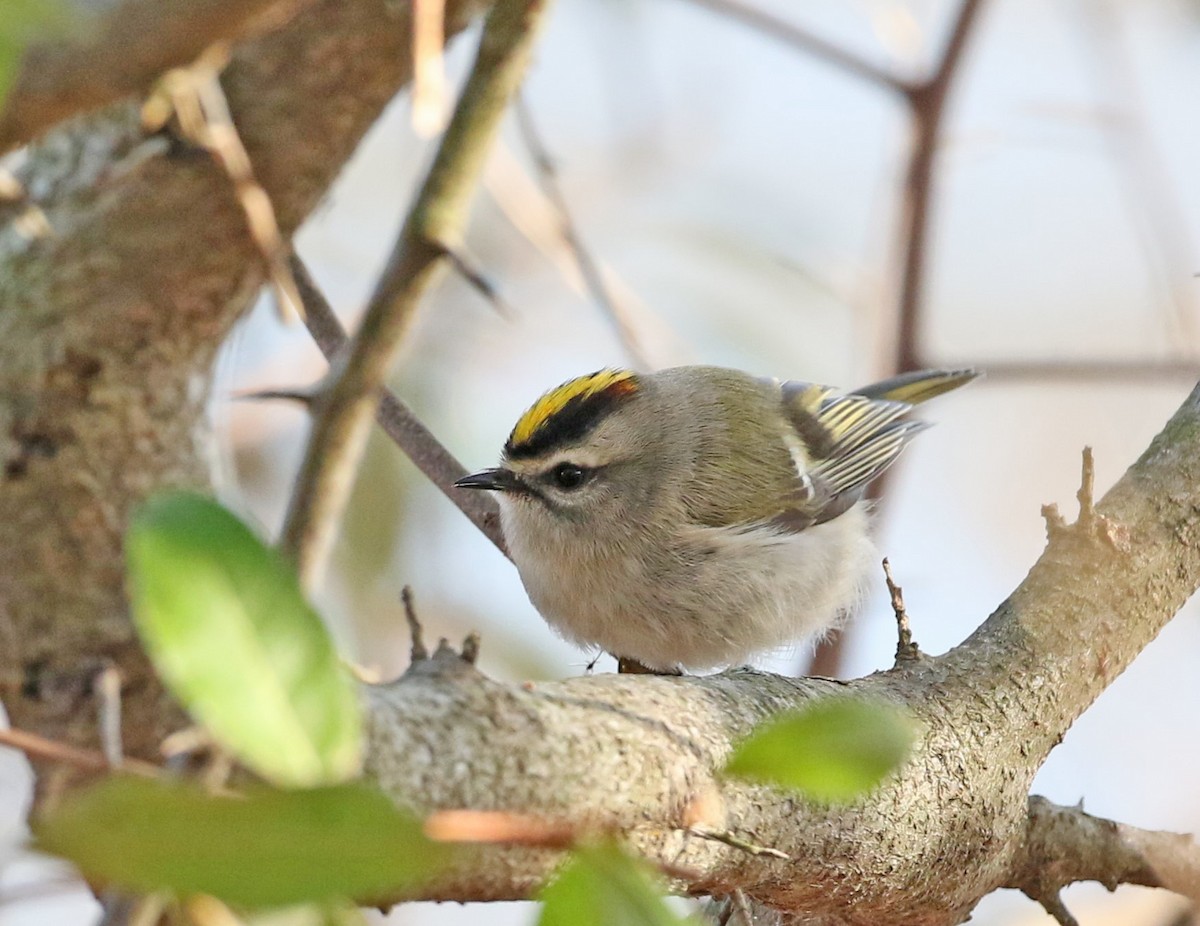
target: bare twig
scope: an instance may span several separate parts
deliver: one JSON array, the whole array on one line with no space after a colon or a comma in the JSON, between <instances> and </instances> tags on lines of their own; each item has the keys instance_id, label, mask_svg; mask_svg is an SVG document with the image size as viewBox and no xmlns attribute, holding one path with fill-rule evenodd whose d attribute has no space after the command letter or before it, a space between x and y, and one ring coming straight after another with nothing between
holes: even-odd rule
<instances>
[{"instance_id":1,"label":"bare twig","mask_svg":"<svg viewBox=\"0 0 1200 926\"><path fill-rule=\"evenodd\" d=\"M903 187L903 206L898 239L900 272L894 334L884 353L881 375L893 375L920 368L920 335L922 298L937 151L940 143L942 119L950 88L960 66L969 36L983 6L983 0L961 0L945 46L931 74L923 81L898 85L908 106L912 130L912 143L907 162ZM836 676L841 665L845 631L826 636L819 644L807 668L814 674ZM871 499L882 496L890 474L885 473L868 490Z\"/></svg>"},{"instance_id":2,"label":"bare twig","mask_svg":"<svg viewBox=\"0 0 1200 926\"><path fill-rule=\"evenodd\" d=\"M899 93L909 93L910 85L905 80L880 67L804 30L793 24L772 15L742 0L691 0L696 5L701 6L756 30L774 39L806 53L855 77Z\"/></svg>"},{"instance_id":3,"label":"bare twig","mask_svg":"<svg viewBox=\"0 0 1200 926\"><path fill-rule=\"evenodd\" d=\"M234 401L287 401L297 403L306 407L313 405L314 399L313 393L296 389L278 388L265 389L237 392L230 396Z\"/></svg>"},{"instance_id":4,"label":"bare twig","mask_svg":"<svg viewBox=\"0 0 1200 926\"><path fill-rule=\"evenodd\" d=\"M906 610L903 598L903 589L895 583L888 558L883 558L882 565L891 603L897 623L898 639L895 657L896 666L917 660L921 655L918 645L913 640L910 622Z\"/></svg>"},{"instance_id":5,"label":"bare twig","mask_svg":"<svg viewBox=\"0 0 1200 926\"><path fill-rule=\"evenodd\" d=\"M1007 360L989 361L980 365L986 368L988 380L992 382L1037 380L1042 381L1138 381L1178 379L1194 382L1200 377L1200 360L1169 358L1161 360L1130 361L1116 360L1068 361ZM946 364L955 369L958 364Z\"/></svg>"},{"instance_id":6,"label":"bare twig","mask_svg":"<svg viewBox=\"0 0 1200 926\"><path fill-rule=\"evenodd\" d=\"M1094 492L1095 470L1093 452L1091 446L1085 446L1082 452L1081 477L1081 483L1076 495L1079 506L1078 524L1089 529L1095 520L1094 501Z\"/></svg>"},{"instance_id":7,"label":"bare twig","mask_svg":"<svg viewBox=\"0 0 1200 926\"><path fill-rule=\"evenodd\" d=\"M270 198L255 176L251 161L235 125L220 80L220 74L229 61L229 49L224 43L211 46L189 67L175 69L166 74L143 108L143 121L151 131L161 128L173 114L177 117L181 133L185 140L209 152L230 178L238 201L246 218L251 237L263 258L281 314L287 317L302 314L303 310L287 261L288 250L283 239Z\"/></svg>"},{"instance_id":8,"label":"bare twig","mask_svg":"<svg viewBox=\"0 0 1200 926\"><path fill-rule=\"evenodd\" d=\"M119 767L123 760L123 751L121 727L121 676L118 667L110 662L97 673L92 685L98 712L98 728L103 755L111 767Z\"/></svg>"},{"instance_id":9,"label":"bare twig","mask_svg":"<svg viewBox=\"0 0 1200 926\"><path fill-rule=\"evenodd\" d=\"M759 845L743 839L728 831L701 825L695 825L688 828L687 832L691 835L704 839L717 842L739 850L755 857L766 857L784 860L790 860L790 855L776 848Z\"/></svg>"},{"instance_id":10,"label":"bare twig","mask_svg":"<svg viewBox=\"0 0 1200 926\"><path fill-rule=\"evenodd\" d=\"M444 59L444 25L445 11L444 0L412 0L413 18L413 48L412 121L414 130L420 137L431 138L444 129L449 109Z\"/></svg>"},{"instance_id":11,"label":"bare twig","mask_svg":"<svg viewBox=\"0 0 1200 926\"><path fill-rule=\"evenodd\" d=\"M528 814L505 811L463 809L434 811L425 819L424 832L430 839L441 842L493 845L514 845L550 849L567 850L615 833L612 827L585 826L573 821L546 818ZM645 859L667 877L685 880L695 876L695 872L659 859Z\"/></svg>"},{"instance_id":12,"label":"bare twig","mask_svg":"<svg viewBox=\"0 0 1200 926\"><path fill-rule=\"evenodd\" d=\"M401 598L411 638L410 660L413 664L429 659L429 653L423 642L422 628L415 611L411 586L405 585L401 592Z\"/></svg>"},{"instance_id":13,"label":"bare twig","mask_svg":"<svg viewBox=\"0 0 1200 926\"><path fill-rule=\"evenodd\" d=\"M500 0L488 15L475 64L426 179L408 217L347 353L334 364L335 375L316 415L305 458L293 490L281 540L282 549L295 560L302 586L311 591L321 579L378 404L379 393L418 305L446 263L445 250L454 248L462 235L476 181L495 130L524 73L536 37L549 5L548 0Z\"/></svg>"},{"instance_id":14,"label":"bare twig","mask_svg":"<svg viewBox=\"0 0 1200 926\"><path fill-rule=\"evenodd\" d=\"M424 824L425 834L432 840L442 842L495 844L503 843L550 848L571 848L580 837L580 826L574 822L562 820L549 820L527 814L499 811L461 809L436 811L427 817Z\"/></svg>"},{"instance_id":15,"label":"bare twig","mask_svg":"<svg viewBox=\"0 0 1200 926\"><path fill-rule=\"evenodd\" d=\"M416 417L406 404L385 388L381 394L376 419L387 435L413 463L504 554L508 555L500 525L498 507L486 493L454 488L453 482L468 472L461 464ZM348 338L337 317L298 256L293 255L290 265L305 307L305 322L310 333L327 360L332 362L348 343Z\"/></svg>"},{"instance_id":16,"label":"bare twig","mask_svg":"<svg viewBox=\"0 0 1200 926\"><path fill-rule=\"evenodd\" d=\"M983 6L983 0L962 0L952 26L949 37L938 63L926 80L907 89L905 94L912 124L913 141L905 173L901 230L901 270L896 337L889 373L901 373L918 368L917 363L922 298L927 257L927 243L933 199L936 155L941 139L941 126L949 91L963 57L968 38Z\"/></svg>"},{"instance_id":17,"label":"bare twig","mask_svg":"<svg viewBox=\"0 0 1200 926\"><path fill-rule=\"evenodd\" d=\"M542 184L526 161L501 140L497 145L485 172L486 188L494 203L508 221L542 254L554 265L569 288L584 299L592 297L587 283L580 270L578 257L562 233L562 219ZM639 319L638 329L643 332L655 331L657 340L671 332L671 328L613 267L599 255L592 254L596 269L615 305L622 307L627 315ZM672 361L673 347L662 357L663 349L648 351L651 369Z\"/></svg>"},{"instance_id":18,"label":"bare twig","mask_svg":"<svg viewBox=\"0 0 1200 926\"><path fill-rule=\"evenodd\" d=\"M581 276L594 301L611 324L623 348L638 368L648 371L651 367L626 309L611 293L600 267L583 240L559 181L556 167L542 139L525 97L519 94L515 104L516 115L523 139L537 169L544 193L558 214L561 233L574 256Z\"/></svg>"},{"instance_id":19,"label":"bare twig","mask_svg":"<svg viewBox=\"0 0 1200 926\"><path fill-rule=\"evenodd\" d=\"M1110 2L1086 3L1079 8L1089 41L1085 42L1094 77L1101 91L1119 110L1113 116L1100 115L1098 127L1111 152L1128 208L1140 221L1139 238L1146 252L1147 261L1156 271L1174 309L1170 319L1172 339L1184 345L1197 344L1197 297L1195 283L1188 278L1194 268L1194 243L1179 192L1171 187L1170 173L1143 114L1147 111L1139 95L1137 77L1131 63L1125 33L1117 19L1119 13Z\"/></svg>"},{"instance_id":20,"label":"bare twig","mask_svg":"<svg viewBox=\"0 0 1200 926\"><path fill-rule=\"evenodd\" d=\"M492 305L491 306L503 317L510 318L516 315L500 294L499 290L478 264L467 253L462 245L454 249L447 249L445 255L458 274Z\"/></svg>"},{"instance_id":21,"label":"bare twig","mask_svg":"<svg viewBox=\"0 0 1200 926\"><path fill-rule=\"evenodd\" d=\"M18 729L0 730L0 746L7 746L21 751L31 758L69 765L86 771L101 772L117 770L145 776L156 776L162 773L162 769L154 764L131 758L125 758L118 764L113 764L101 753L82 749Z\"/></svg>"}]
</instances>

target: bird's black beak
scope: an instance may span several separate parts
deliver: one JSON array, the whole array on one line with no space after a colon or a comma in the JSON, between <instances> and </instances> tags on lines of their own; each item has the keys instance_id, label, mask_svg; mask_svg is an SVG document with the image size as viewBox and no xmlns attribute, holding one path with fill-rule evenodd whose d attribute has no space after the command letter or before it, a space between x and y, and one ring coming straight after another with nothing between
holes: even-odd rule
<instances>
[{"instance_id":1,"label":"bird's black beak","mask_svg":"<svg viewBox=\"0 0 1200 926\"><path fill-rule=\"evenodd\" d=\"M507 492L516 492L523 491L524 487L519 477L513 471L503 468L491 468L465 476L455 481L454 486L459 488L478 489Z\"/></svg>"}]
</instances>

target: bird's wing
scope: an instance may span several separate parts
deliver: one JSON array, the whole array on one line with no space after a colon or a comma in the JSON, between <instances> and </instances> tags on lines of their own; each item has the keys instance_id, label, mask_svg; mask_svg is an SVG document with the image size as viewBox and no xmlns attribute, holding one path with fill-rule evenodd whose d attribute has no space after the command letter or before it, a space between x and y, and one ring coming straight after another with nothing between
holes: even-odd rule
<instances>
[{"instance_id":1,"label":"bird's wing","mask_svg":"<svg viewBox=\"0 0 1200 926\"><path fill-rule=\"evenodd\" d=\"M913 408L910 403L855 394L839 396L827 386L791 381L780 386L785 418L802 442L806 459L797 461L800 485L785 511L775 521L793 531L830 520L845 511L861 498L867 484L892 464L910 438L926 427L926 423L904 417Z\"/></svg>"}]
</instances>

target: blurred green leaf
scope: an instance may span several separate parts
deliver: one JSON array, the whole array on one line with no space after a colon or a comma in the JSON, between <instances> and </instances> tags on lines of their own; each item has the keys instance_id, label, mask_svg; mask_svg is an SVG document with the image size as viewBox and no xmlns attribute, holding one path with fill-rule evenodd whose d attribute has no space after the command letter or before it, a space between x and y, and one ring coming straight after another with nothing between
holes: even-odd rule
<instances>
[{"instance_id":1,"label":"blurred green leaf","mask_svg":"<svg viewBox=\"0 0 1200 926\"><path fill-rule=\"evenodd\" d=\"M76 32L78 24L71 15L71 6L64 0L0 0L0 105L4 101L15 78L25 49L31 42L59 37Z\"/></svg>"},{"instance_id":2,"label":"blurred green leaf","mask_svg":"<svg viewBox=\"0 0 1200 926\"><path fill-rule=\"evenodd\" d=\"M765 783L798 789L817 801L848 802L873 789L905 759L912 744L914 723L909 716L892 705L845 697L822 700L806 709L765 722L735 749L725 768L727 773Z\"/></svg>"},{"instance_id":3,"label":"blurred green leaf","mask_svg":"<svg viewBox=\"0 0 1200 926\"><path fill-rule=\"evenodd\" d=\"M663 898L664 889L652 880L648 866L629 857L615 846L609 844L579 848L554 880L541 892L542 908L538 926L677 926L691 921L673 914Z\"/></svg>"},{"instance_id":4,"label":"blurred green leaf","mask_svg":"<svg viewBox=\"0 0 1200 926\"><path fill-rule=\"evenodd\" d=\"M209 894L237 907L264 908L342 898L364 903L385 900L422 883L446 861L448 849L425 838L419 822L401 812L378 790L356 783L305 790L258 789L240 797L213 796L187 783L115 776L67 799L33 826L37 848L71 860L91 880L137 892L168 890L180 895Z\"/></svg>"},{"instance_id":5,"label":"blurred green leaf","mask_svg":"<svg viewBox=\"0 0 1200 926\"><path fill-rule=\"evenodd\" d=\"M355 686L339 661L328 632L301 593L293 571L232 514L211 499L192 493L170 493L150 500L134 518L126 541L135 621L151 659L180 701L218 740L248 766L278 785L305 786L346 779L359 771L362 721Z\"/></svg>"}]
</instances>

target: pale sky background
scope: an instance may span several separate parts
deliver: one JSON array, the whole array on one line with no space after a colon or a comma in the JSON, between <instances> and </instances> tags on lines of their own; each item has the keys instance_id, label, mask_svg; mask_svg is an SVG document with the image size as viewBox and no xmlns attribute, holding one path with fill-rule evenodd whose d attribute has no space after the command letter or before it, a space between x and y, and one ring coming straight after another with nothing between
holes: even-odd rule
<instances>
[{"instance_id":1,"label":"pale sky background","mask_svg":"<svg viewBox=\"0 0 1200 926\"><path fill-rule=\"evenodd\" d=\"M561 0L527 85L528 99L585 239L631 299L633 322L656 366L701 361L852 387L875 376L885 308L894 297L891 256L906 128L901 108L881 91L683 0ZM974 36L947 116L922 340L929 363L980 366L1026 360L1162 360L1197 355L1200 324L1200 108L1200 6L1169 0L992 0ZM1018 583L1043 546L1040 504L1056 500L1072 515L1082 446L1095 447L1098 488L1106 488L1132 462L1193 385L1188 376L1148 375L1139 379L989 379L926 407L937 427L921 435L898 467L880 520L879 547L890 557L923 648L936 654L960 642ZM628 361L605 319L559 268L571 264L533 182L529 159L510 123L476 207L468 244L514 310L506 319L459 281L448 281L424 308L394 385L469 468L491 465L516 416L544 389L581 372ZM323 606L348 654L394 675L408 651L397 593L411 583L430 636L482 631L484 670L508 679L578 675L590 657L558 640L528 604L514 569L382 439L368 459ZM1190 605L1073 728L1038 777L1037 792L1138 826L1194 831L1200 828L1196 715L1200 699L1200 621ZM302 328L284 330L265 300L225 352L214 417L225 469L224 500L274 532L298 456L305 421L295 409L227 402L235 389L311 384L323 369ZM354 319L387 252L429 149L413 135L406 99L392 106L299 239L299 248L340 313ZM881 63L911 72L934 56L954 2L757 2ZM1069 890L1066 901L1083 923L1165 924L1172 901L1156 892L1125 888L1113 897L1093 884ZM895 626L878 588L852 631L843 675L863 674L890 665ZM402 907L388 922L434 926L530 924L532 906ZM77 892L42 905L0 903L0 926L91 923L96 909ZM16 839L21 763L0 749L0 869ZM1030 900L1003 892L984 901L973 921L987 925L1051 923ZM23 860L0 870L0 890L44 876L45 870ZM473 53L474 33L451 46L450 71L457 78ZM801 657L795 652L764 658L763 665L793 671Z\"/></svg>"}]
</instances>

